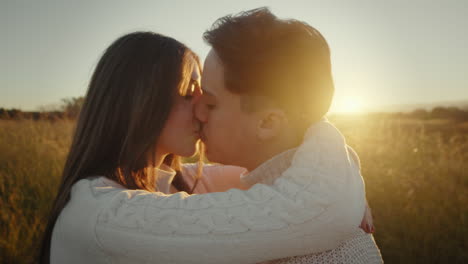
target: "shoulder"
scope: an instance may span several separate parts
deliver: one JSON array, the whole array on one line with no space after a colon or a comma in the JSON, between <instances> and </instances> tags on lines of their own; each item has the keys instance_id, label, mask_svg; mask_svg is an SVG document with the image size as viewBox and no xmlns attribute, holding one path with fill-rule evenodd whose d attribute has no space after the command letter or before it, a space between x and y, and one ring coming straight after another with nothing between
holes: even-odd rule
<instances>
[{"instance_id":1,"label":"shoulder","mask_svg":"<svg viewBox=\"0 0 468 264\"><path fill-rule=\"evenodd\" d=\"M87 245L87 247L96 248L92 250L97 251L98 246L95 234L95 226L102 207L107 203L106 199L109 195L111 189L117 191L121 189L114 182L113 186L105 183L105 180L97 177L78 180L72 187L69 200L61 212L55 223L53 231L52 240L51 255L54 259L58 259L68 257L62 252L67 252L74 247L73 254L80 254L87 255L92 253L88 250L84 249L81 245Z\"/></svg>"}]
</instances>

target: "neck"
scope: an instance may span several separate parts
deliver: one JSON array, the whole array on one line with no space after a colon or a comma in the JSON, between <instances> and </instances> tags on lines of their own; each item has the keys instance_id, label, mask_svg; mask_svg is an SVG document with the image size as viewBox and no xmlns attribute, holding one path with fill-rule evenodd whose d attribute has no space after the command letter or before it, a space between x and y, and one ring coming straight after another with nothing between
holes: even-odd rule
<instances>
[{"instance_id":1,"label":"neck","mask_svg":"<svg viewBox=\"0 0 468 264\"><path fill-rule=\"evenodd\" d=\"M155 156L153 165L155 168L159 168L162 164L164 160L168 154L169 153L162 152L164 153L157 151L156 156Z\"/></svg>"},{"instance_id":2,"label":"neck","mask_svg":"<svg viewBox=\"0 0 468 264\"><path fill-rule=\"evenodd\" d=\"M260 142L258 146L256 146L257 151L255 153L246 163L245 167L248 171L252 171L262 164L270 159L275 156L289 149L297 147L301 144L303 136L292 133L286 133L271 140L270 141Z\"/></svg>"}]
</instances>

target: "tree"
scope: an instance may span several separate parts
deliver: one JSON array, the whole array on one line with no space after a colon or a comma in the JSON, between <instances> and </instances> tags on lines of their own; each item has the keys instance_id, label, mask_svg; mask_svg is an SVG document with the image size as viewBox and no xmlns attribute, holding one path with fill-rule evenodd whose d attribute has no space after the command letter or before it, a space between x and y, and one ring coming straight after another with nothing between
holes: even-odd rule
<instances>
[{"instance_id":1,"label":"tree","mask_svg":"<svg viewBox=\"0 0 468 264\"><path fill-rule=\"evenodd\" d=\"M423 109L418 109L414 110L414 111L410 113L410 117L411 116L418 119L427 119L429 116L429 114L427 110Z\"/></svg>"},{"instance_id":2,"label":"tree","mask_svg":"<svg viewBox=\"0 0 468 264\"><path fill-rule=\"evenodd\" d=\"M61 109L68 118L73 118L71 119L77 118L81 110L81 108L84 102L84 97L71 97L73 98L68 98L62 99L62 104Z\"/></svg>"}]
</instances>

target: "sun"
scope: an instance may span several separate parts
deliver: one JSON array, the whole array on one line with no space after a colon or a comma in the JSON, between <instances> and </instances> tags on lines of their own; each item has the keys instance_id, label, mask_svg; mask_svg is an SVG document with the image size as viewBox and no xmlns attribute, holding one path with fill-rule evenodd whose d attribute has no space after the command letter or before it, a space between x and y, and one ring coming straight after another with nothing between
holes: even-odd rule
<instances>
[{"instance_id":1,"label":"sun","mask_svg":"<svg viewBox=\"0 0 468 264\"><path fill-rule=\"evenodd\" d=\"M353 97L347 97L342 100L336 105L336 110L337 112L346 113L359 113L364 111L364 107L363 102L359 98Z\"/></svg>"}]
</instances>

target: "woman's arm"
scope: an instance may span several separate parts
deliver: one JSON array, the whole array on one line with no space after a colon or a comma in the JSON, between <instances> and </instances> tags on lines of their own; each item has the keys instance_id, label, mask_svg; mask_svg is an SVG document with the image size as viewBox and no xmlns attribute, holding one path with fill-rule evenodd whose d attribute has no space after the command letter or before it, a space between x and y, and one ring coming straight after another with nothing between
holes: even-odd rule
<instances>
[{"instance_id":1,"label":"woman's arm","mask_svg":"<svg viewBox=\"0 0 468 264\"><path fill-rule=\"evenodd\" d=\"M333 249L354 234L361 221L365 206L365 200L362 179L355 165L350 162L345 143L329 130L314 134L314 139L301 145L290 167L272 185L256 184L247 190L231 189L225 192L191 195L182 192L171 195L135 190L118 189L114 190L103 189L101 195L98 189L93 191L94 196L105 201L96 223L96 238L104 251L117 259L127 259L144 262L158 261L165 263L254 263L272 259L315 253Z\"/></svg>"},{"instance_id":2,"label":"woman's arm","mask_svg":"<svg viewBox=\"0 0 468 264\"><path fill-rule=\"evenodd\" d=\"M200 194L214 192L222 192L234 188L245 190L250 187L240 182L240 175L246 172L246 169L241 167L235 166L217 164L215 165L204 165L203 169L202 178L200 178L194 193ZM367 233L373 233L375 230L371 210L366 199L366 208L363 217L359 226L362 229ZM193 186L197 172L197 164L193 163L188 164L184 164L182 174L185 181L191 186ZM353 162L360 168L360 161L356 152L348 145L347 149Z\"/></svg>"},{"instance_id":3,"label":"woman's arm","mask_svg":"<svg viewBox=\"0 0 468 264\"><path fill-rule=\"evenodd\" d=\"M131 190L124 190L107 194L109 200L99 216L95 230L97 239L103 250L116 258L127 258L142 262L154 260L164 263L254 263L272 259L320 252L335 248L346 239L359 223L350 222L345 211L339 215L333 208L319 207L308 202L313 194L314 188L287 180L278 180L274 186L258 184L246 191L232 189L226 192L200 195L190 195L179 193L168 196L159 193Z\"/></svg>"}]
</instances>

